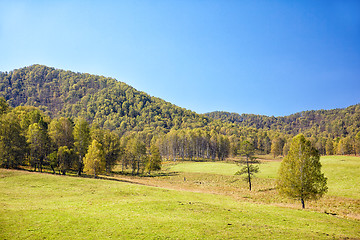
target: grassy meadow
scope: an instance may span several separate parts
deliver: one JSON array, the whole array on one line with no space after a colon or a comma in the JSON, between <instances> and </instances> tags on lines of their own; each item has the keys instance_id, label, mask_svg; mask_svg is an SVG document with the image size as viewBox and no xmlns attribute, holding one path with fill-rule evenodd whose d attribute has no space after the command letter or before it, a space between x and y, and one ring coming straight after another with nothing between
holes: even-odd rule
<instances>
[{"instance_id":1,"label":"grassy meadow","mask_svg":"<svg viewBox=\"0 0 360 240\"><path fill-rule=\"evenodd\" d=\"M350 156L322 156L321 159L322 167L322 171L328 179L328 184L329 190L327 194L342 197L346 197L360 199L360 189L358 185L360 182L360 157ZM199 173L216 174L232 176L241 168L234 163L228 162L183 162L181 163L172 165L167 169L170 171L186 173ZM259 165L260 170L256 177L263 179L276 179L278 170L282 161L262 161Z\"/></svg>"},{"instance_id":2,"label":"grassy meadow","mask_svg":"<svg viewBox=\"0 0 360 240\"><path fill-rule=\"evenodd\" d=\"M278 196L275 189L275 179L279 161L261 163L261 172L254 180L254 190L249 192L245 183L240 176L232 175L240 168L236 165L224 162L183 162L166 164L161 174L143 177L116 175L107 178L112 180L85 178L0 169L0 239L335 239L360 239L360 214L359 177L360 157L331 156L322 158L323 170L328 179L329 193L322 199L316 202L309 202L306 210L300 210L300 203Z\"/></svg>"}]
</instances>

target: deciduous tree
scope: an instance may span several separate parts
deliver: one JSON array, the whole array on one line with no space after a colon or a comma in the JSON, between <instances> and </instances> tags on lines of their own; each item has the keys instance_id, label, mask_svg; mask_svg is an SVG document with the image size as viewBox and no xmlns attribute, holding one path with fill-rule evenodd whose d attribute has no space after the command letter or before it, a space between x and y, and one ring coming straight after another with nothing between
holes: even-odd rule
<instances>
[{"instance_id":1,"label":"deciduous tree","mask_svg":"<svg viewBox=\"0 0 360 240\"><path fill-rule=\"evenodd\" d=\"M360 154L360 132L358 132L355 137L354 139L354 143L355 155L358 154Z\"/></svg>"},{"instance_id":2,"label":"deciduous tree","mask_svg":"<svg viewBox=\"0 0 360 240\"><path fill-rule=\"evenodd\" d=\"M23 163L25 155L27 151L27 145L25 137L22 133L18 117L12 112L6 113L8 114L3 114L0 118L0 165L7 168L16 168Z\"/></svg>"},{"instance_id":3,"label":"deciduous tree","mask_svg":"<svg viewBox=\"0 0 360 240\"><path fill-rule=\"evenodd\" d=\"M89 146L91 138L90 135L90 130L88 122L84 119L83 118L79 118L76 122L73 133L74 137L74 146L76 153L78 157L76 163L78 175L81 175L83 168L83 158L84 158Z\"/></svg>"},{"instance_id":4,"label":"deciduous tree","mask_svg":"<svg viewBox=\"0 0 360 240\"><path fill-rule=\"evenodd\" d=\"M161 169L161 157L160 152L158 148L155 144L152 144L150 150L151 155L150 155L148 163L146 167L147 170L150 175L151 171L156 171Z\"/></svg>"},{"instance_id":5,"label":"deciduous tree","mask_svg":"<svg viewBox=\"0 0 360 240\"><path fill-rule=\"evenodd\" d=\"M304 135L300 134L293 138L288 155L283 160L280 167L278 175L277 186L279 193L294 199L300 200L302 204L302 208L305 208L305 200L317 199L323 196L327 191L327 179L321 172L320 156L317 150L312 146L310 141L305 139Z\"/></svg>"},{"instance_id":6,"label":"deciduous tree","mask_svg":"<svg viewBox=\"0 0 360 240\"><path fill-rule=\"evenodd\" d=\"M325 147L326 154L329 155L333 155L334 153L334 147L333 140L329 138L330 139L327 139Z\"/></svg>"},{"instance_id":7,"label":"deciduous tree","mask_svg":"<svg viewBox=\"0 0 360 240\"><path fill-rule=\"evenodd\" d=\"M277 156L281 155L283 154L283 150L284 144L285 143L283 139L279 137L277 137L272 140L271 149L271 153L273 154L274 158Z\"/></svg>"},{"instance_id":8,"label":"deciduous tree","mask_svg":"<svg viewBox=\"0 0 360 240\"><path fill-rule=\"evenodd\" d=\"M9 108L9 107L4 97L0 97L0 115L1 115L7 112Z\"/></svg>"},{"instance_id":9,"label":"deciduous tree","mask_svg":"<svg viewBox=\"0 0 360 240\"><path fill-rule=\"evenodd\" d=\"M103 138L101 142L104 156L105 165L105 169L107 174L111 174L110 173L116 164L119 158L123 153L123 150L120 144L120 140L118 136L113 132L106 130L105 132L104 130Z\"/></svg>"},{"instance_id":10,"label":"deciduous tree","mask_svg":"<svg viewBox=\"0 0 360 240\"><path fill-rule=\"evenodd\" d=\"M57 155L59 170L64 176L66 173L70 168L72 164L73 154L72 156L72 151L66 146L60 146L58 150Z\"/></svg>"},{"instance_id":11,"label":"deciduous tree","mask_svg":"<svg viewBox=\"0 0 360 240\"><path fill-rule=\"evenodd\" d=\"M48 135L47 130L45 127L40 124L36 123L34 123L29 126L28 131L26 136L30 151L31 162L34 167L34 168L36 172L36 166L42 173L42 169L44 162L45 157L46 157L50 150L50 139Z\"/></svg>"},{"instance_id":12,"label":"deciduous tree","mask_svg":"<svg viewBox=\"0 0 360 240\"><path fill-rule=\"evenodd\" d=\"M52 140L55 144L56 145L56 149L63 146L67 146L69 150L73 148L74 141L73 130L73 123L68 118L60 117L62 118L52 120L49 127L49 134Z\"/></svg>"},{"instance_id":13,"label":"deciduous tree","mask_svg":"<svg viewBox=\"0 0 360 240\"><path fill-rule=\"evenodd\" d=\"M102 146L98 141L94 139L89 147L87 154L85 155L84 162L84 171L92 175L96 178L98 174L102 173L105 169L105 163L103 154L102 150Z\"/></svg>"}]
</instances>

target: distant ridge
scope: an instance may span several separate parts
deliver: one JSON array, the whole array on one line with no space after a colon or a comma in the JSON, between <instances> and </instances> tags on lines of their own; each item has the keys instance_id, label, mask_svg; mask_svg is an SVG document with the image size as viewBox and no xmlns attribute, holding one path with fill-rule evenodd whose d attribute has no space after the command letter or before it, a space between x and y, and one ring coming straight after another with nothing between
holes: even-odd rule
<instances>
[{"instance_id":1,"label":"distant ridge","mask_svg":"<svg viewBox=\"0 0 360 240\"><path fill-rule=\"evenodd\" d=\"M243 127L251 127L259 129L279 131L286 134L296 135L301 132L313 131L317 133L326 132L331 136L336 137L346 137L348 134L353 135L359 131L360 125L360 103L346 108L340 108L328 110L312 110L299 112L288 116L280 117L250 114L245 114L231 113L223 111L216 111L204 114L209 117L232 123L236 123Z\"/></svg>"}]
</instances>

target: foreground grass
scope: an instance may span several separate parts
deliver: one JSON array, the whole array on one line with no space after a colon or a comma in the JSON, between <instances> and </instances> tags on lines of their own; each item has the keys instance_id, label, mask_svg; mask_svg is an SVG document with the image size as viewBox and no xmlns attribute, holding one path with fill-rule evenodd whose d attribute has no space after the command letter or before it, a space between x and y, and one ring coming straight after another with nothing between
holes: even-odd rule
<instances>
[{"instance_id":1,"label":"foreground grass","mask_svg":"<svg viewBox=\"0 0 360 240\"><path fill-rule=\"evenodd\" d=\"M249 239L303 239L360 238L359 221L339 218L327 214L308 211L304 211L252 203L236 201L228 197L210 194L177 191L107 180L91 179L6 170L0 169L0 239Z\"/></svg>"}]
</instances>

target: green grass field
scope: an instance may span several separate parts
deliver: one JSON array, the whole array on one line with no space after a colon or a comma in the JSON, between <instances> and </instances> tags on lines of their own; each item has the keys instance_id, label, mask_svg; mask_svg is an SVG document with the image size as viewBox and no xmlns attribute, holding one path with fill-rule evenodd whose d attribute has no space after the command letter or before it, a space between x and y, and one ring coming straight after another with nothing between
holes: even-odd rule
<instances>
[{"instance_id":1,"label":"green grass field","mask_svg":"<svg viewBox=\"0 0 360 240\"><path fill-rule=\"evenodd\" d=\"M328 194L336 196L347 197L358 199L360 199L360 189L359 185L360 181L360 157L344 156L322 156L321 159L322 167L322 171L328 179L328 185L329 189ZM234 175L240 168L239 166L233 163L215 162L183 162L172 166L168 170L178 172L204 173L226 175ZM259 163L260 171L255 177L261 178L276 179L278 170L280 166L281 161L265 161L260 164Z\"/></svg>"},{"instance_id":2,"label":"green grass field","mask_svg":"<svg viewBox=\"0 0 360 240\"><path fill-rule=\"evenodd\" d=\"M233 163L217 162L184 162L174 165L172 165L169 170L171 171L180 172L206 173L212 174L229 175L233 175L240 170L239 166ZM277 172L281 162L275 161L273 162L264 162L259 165L261 171L256 176L263 178L276 178Z\"/></svg>"},{"instance_id":3,"label":"green grass field","mask_svg":"<svg viewBox=\"0 0 360 240\"><path fill-rule=\"evenodd\" d=\"M170 166L171 171L180 167L198 172L185 172L178 175L153 178L140 178L146 183L165 183L169 186L193 187L196 192L190 191L170 190L163 187L153 187L119 181L74 177L0 169L0 239L333 239L360 239L360 221L355 219L331 215L313 209L301 210L286 204L278 206L261 202L261 198L269 195L268 200L281 202L274 191L262 191L268 181L274 182L272 170L257 179L257 184L263 184L250 194L242 181L236 181L238 176L229 175L230 170L235 167L228 163L189 163ZM345 173L340 167L346 168L346 174L354 174L359 165L359 158L330 157L322 159L325 173L329 172L339 177L332 183L329 178L329 186L339 187L349 181L337 175L335 169ZM246 198L238 198L223 194L202 193L202 189L212 191L219 187L233 189L240 188L239 196L247 195ZM345 188L343 193L356 199L360 187L356 185L352 188ZM262 168L276 169L276 163L272 163L262 164ZM213 174L214 167L220 169L222 174ZM338 204L338 199L334 197L334 202L330 204ZM348 194L355 190L357 194ZM182 178L186 176L186 183ZM251 201L244 201L250 197ZM200 186L199 181L204 181Z\"/></svg>"},{"instance_id":4,"label":"green grass field","mask_svg":"<svg viewBox=\"0 0 360 240\"><path fill-rule=\"evenodd\" d=\"M325 175L328 179L329 193L331 195L360 199L360 157L342 156L325 156L320 158L323 166L323 171Z\"/></svg>"}]
</instances>

